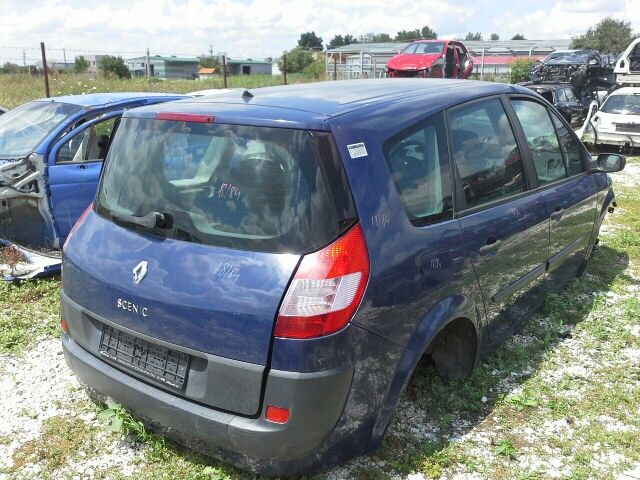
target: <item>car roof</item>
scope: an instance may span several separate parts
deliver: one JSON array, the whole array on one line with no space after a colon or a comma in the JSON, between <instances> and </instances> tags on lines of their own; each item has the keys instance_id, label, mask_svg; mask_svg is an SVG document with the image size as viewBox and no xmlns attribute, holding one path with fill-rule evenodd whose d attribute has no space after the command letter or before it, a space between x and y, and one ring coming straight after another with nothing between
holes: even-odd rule
<instances>
[{"instance_id":1,"label":"car roof","mask_svg":"<svg viewBox=\"0 0 640 480\"><path fill-rule=\"evenodd\" d=\"M269 118L283 117L284 121L295 118L298 124L306 119L313 119L314 123L378 104L399 103L418 96L422 102L432 98L438 98L440 105L444 96L448 105L454 105L479 96L511 92L530 93L531 90L509 84L463 80L439 79L393 79L378 79L330 81L253 89L237 92L209 97L205 96L145 107L141 107L126 113L126 117L149 118L159 112L205 113L225 116L225 111L233 110L234 120L241 118L250 119L260 115ZM253 109L246 108L252 105Z\"/></svg>"},{"instance_id":2,"label":"car roof","mask_svg":"<svg viewBox=\"0 0 640 480\"><path fill-rule=\"evenodd\" d=\"M167 97L168 98L189 98L188 96L179 94L156 93L142 92L113 92L111 93L95 93L79 95L70 95L47 98L43 98L35 101L44 102L57 102L77 105L83 107L89 107L104 106L112 104L121 103L143 99Z\"/></svg>"},{"instance_id":3,"label":"car roof","mask_svg":"<svg viewBox=\"0 0 640 480\"><path fill-rule=\"evenodd\" d=\"M611 92L609 96L622 95L636 95L640 94L640 87L623 87L618 89Z\"/></svg>"}]
</instances>

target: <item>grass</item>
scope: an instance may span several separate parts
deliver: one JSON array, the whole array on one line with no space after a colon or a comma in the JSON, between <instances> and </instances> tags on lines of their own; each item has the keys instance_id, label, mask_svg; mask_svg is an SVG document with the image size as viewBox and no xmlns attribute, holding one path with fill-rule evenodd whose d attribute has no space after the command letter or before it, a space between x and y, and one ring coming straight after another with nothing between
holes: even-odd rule
<instances>
[{"instance_id":1,"label":"grass","mask_svg":"<svg viewBox=\"0 0 640 480\"><path fill-rule=\"evenodd\" d=\"M89 426L76 418L55 416L44 421L40 436L21 445L13 454L14 469L18 469L28 464L44 462L47 469L55 470L64 466L71 460L77 459L81 447L87 448L92 442L97 432L94 427Z\"/></svg>"},{"instance_id":2,"label":"grass","mask_svg":"<svg viewBox=\"0 0 640 480\"><path fill-rule=\"evenodd\" d=\"M19 353L31 345L41 337L58 335L59 329L59 296L60 282L58 277L50 279L17 284L0 281L0 353Z\"/></svg>"},{"instance_id":3,"label":"grass","mask_svg":"<svg viewBox=\"0 0 640 480\"><path fill-rule=\"evenodd\" d=\"M105 78L99 75L61 73L50 75L50 91L52 96L83 94L101 92L143 92L186 93L199 90L218 88L223 88L223 82L221 78L208 79L203 81L189 80L162 80L154 79L149 83L146 78L119 79L115 78ZM34 99L45 97L44 77L32 76L26 74L0 75L0 105L8 108L12 108ZM281 85L285 82L283 76L262 74L258 75L234 76L228 77L228 88L255 88L267 86ZM312 77L301 74L288 74L287 83L297 83L313 81Z\"/></svg>"},{"instance_id":4,"label":"grass","mask_svg":"<svg viewBox=\"0 0 640 480\"><path fill-rule=\"evenodd\" d=\"M584 276L573 281L563 293L549 297L543 310L523 326L521 332L483 361L466 380L448 380L438 377L428 363L419 366L410 383L395 420L380 450L347 465L347 476L359 480L383 479L419 472L427 478L451 477L457 473L495 479L544 479L553 474L566 479L609 479L640 461L640 363L637 356L640 349L640 257L640 189L624 182L615 184L619 207L606 224L601 245L594 253ZM61 453L82 444L91 446L97 437L116 436L133 445L143 445L145 453L136 463L136 478L199 479L243 479L255 476L205 457L154 432L117 404L96 402L103 427L88 427L79 420L67 418L44 424L40 437L21 446L14 456L20 462L40 461L51 475L64 469ZM0 349L17 354L30 346L38 335L57 335L59 279L51 279L15 285L0 284ZM125 473L112 468L104 478L126 478ZM55 439L62 445L52 450L44 440ZM631 168L640 168L640 157L629 161ZM10 440L0 437L0 445Z\"/></svg>"}]
</instances>

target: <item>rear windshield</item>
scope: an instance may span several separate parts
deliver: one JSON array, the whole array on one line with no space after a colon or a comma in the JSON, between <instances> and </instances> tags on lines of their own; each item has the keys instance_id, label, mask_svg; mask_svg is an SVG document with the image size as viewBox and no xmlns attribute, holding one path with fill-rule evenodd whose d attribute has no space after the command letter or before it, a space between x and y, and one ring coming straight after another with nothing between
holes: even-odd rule
<instances>
[{"instance_id":1,"label":"rear windshield","mask_svg":"<svg viewBox=\"0 0 640 480\"><path fill-rule=\"evenodd\" d=\"M605 113L621 114L640 115L640 94L621 94L619 95L611 95L605 102L601 108L601 111Z\"/></svg>"},{"instance_id":2,"label":"rear windshield","mask_svg":"<svg viewBox=\"0 0 640 480\"><path fill-rule=\"evenodd\" d=\"M130 118L123 120L110 149L97 199L97 212L122 224L122 215L142 217L152 212L163 213L169 220L163 228L144 230L155 235L192 242L254 251L302 253L319 249L337 237L339 228L333 216L324 179L315 156L310 133L303 130ZM125 227L145 229L126 221Z\"/></svg>"}]
</instances>

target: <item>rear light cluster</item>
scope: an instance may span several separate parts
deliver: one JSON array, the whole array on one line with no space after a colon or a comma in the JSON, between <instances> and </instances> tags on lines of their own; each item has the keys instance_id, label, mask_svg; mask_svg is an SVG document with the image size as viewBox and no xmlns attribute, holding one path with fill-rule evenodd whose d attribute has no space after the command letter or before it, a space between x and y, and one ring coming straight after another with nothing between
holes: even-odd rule
<instances>
[{"instance_id":1,"label":"rear light cluster","mask_svg":"<svg viewBox=\"0 0 640 480\"><path fill-rule=\"evenodd\" d=\"M363 232L359 223L343 236L328 246L318 251L304 256L288 289L280 308L275 329L275 336L302 339L327 335L342 329L351 319L360 304L369 276L369 259Z\"/></svg>"},{"instance_id":2,"label":"rear light cluster","mask_svg":"<svg viewBox=\"0 0 640 480\"><path fill-rule=\"evenodd\" d=\"M78 219L72 228L67 236L65 241L63 245L63 252L65 251L67 246L69 242L72 237L89 214L93 210L94 206L93 202L89 204L89 205Z\"/></svg>"}]
</instances>

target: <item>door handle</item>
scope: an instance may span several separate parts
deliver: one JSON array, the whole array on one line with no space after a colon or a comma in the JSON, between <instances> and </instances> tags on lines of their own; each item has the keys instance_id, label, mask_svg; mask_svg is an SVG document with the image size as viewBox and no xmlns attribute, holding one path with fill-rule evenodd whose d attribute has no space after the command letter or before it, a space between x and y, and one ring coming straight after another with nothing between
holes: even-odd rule
<instances>
[{"instance_id":1,"label":"door handle","mask_svg":"<svg viewBox=\"0 0 640 480\"><path fill-rule=\"evenodd\" d=\"M487 240L485 245L479 249L479 255L488 255L494 253L499 249L502 244L502 241L497 239L494 236L490 236Z\"/></svg>"},{"instance_id":2,"label":"door handle","mask_svg":"<svg viewBox=\"0 0 640 480\"><path fill-rule=\"evenodd\" d=\"M557 206L554 208L554 212L552 212L550 218L553 220L559 220L562 218L564 211L563 207Z\"/></svg>"},{"instance_id":3,"label":"door handle","mask_svg":"<svg viewBox=\"0 0 640 480\"><path fill-rule=\"evenodd\" d=\"M81 164L77 167L82 170L85 169L86 169L86 165L82 164Z\"/></svg>"}]
</instances>

